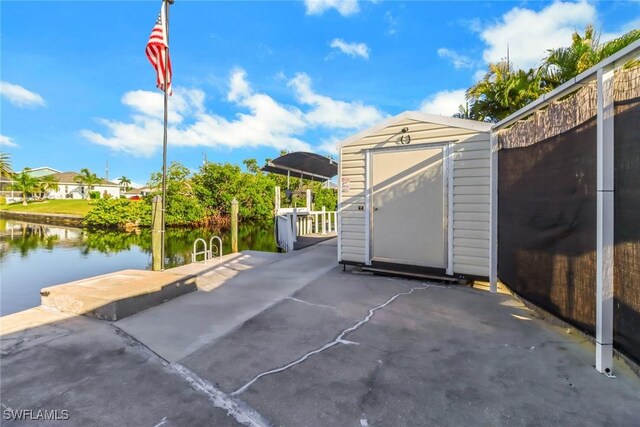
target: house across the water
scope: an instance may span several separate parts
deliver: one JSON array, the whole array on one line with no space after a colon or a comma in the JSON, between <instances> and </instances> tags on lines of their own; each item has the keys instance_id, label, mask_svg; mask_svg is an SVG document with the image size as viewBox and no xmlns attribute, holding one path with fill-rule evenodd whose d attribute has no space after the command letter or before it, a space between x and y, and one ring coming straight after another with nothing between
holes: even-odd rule
<instances>
[{"instance_id":1,"label":"house across the water","mask_svg":"<svg viewBox=\"0 0 640 427\"><path fill-rule=\"evenodd\" d=\"M61 172L52 174L58 183L58 189L49 191L45 196L50 199L82 199L87 197L87 193L91 191L98 191L101 198L108 197L119 198L120 194L120 185L106 180L102 179L100 183L93 185L90 190L86 184L77 182L76 178L81 175L75 172Z\"/></svg>"},{"instance_id":2,"label":"house across the water","mask_svg":"<svg viewBox=\"0 0 640 427\"><path fill-rule=\"evenodd\" d=\"M76 177L81 176L78 172L62 172L53 168L46 166L30 169L26 172L34 178L40 179L46 176L53 176L57 183L58 188L49 190L44 194L44 198L53 199L85 199L89 191L100 191L100 198L107 197L119 198L121 189L119 184L102 179L100 183L93 185L91 189L85 184L76 181ZM13 181L11 177L4 177L0 178L0 195L4 196L9 203L16 202L21 200L21 192L13 189Z\"/></svg>"}]
</instances>

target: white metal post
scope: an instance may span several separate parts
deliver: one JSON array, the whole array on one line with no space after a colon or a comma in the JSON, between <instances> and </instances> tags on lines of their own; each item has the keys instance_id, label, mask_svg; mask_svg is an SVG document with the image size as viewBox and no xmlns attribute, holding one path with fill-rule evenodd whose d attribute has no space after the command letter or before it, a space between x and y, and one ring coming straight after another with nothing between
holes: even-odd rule
<instances>
[{"instance_id":1,"label":"white metal post","mask_svg":"<svg viewBox=\"0 0 640 427\"><path fill-rule=\"evenodd\" d=\"M293 210L292 218L293 230L292 228L293 234L293 241L295 242L297 241L298 229L298 225L297 210L295 207Z\"/></svg>"},{"instance_id":2,"label":"white metal post","mask_svg":"<svg viewBox=\"0 0 640 427\"><path fill-rule=\"evenodd\" d=\"M334 231L336 232L338 231L338 227L337 212L334 211L332 215L333 215L334 223L333 222L334 227Z\"/></svg>"},{"instance_id":3,"label":"white metal post","mask_svg":"<svg viewBox=\"0 0 640 427\"><path fill-rule=\"evenodd\" d=\"M275 212L277 216L280 210L281 202L280 188L279 186L275 186Z\"/></svg>"},{"instance_id":4,"label":"white metal post","mask_svg":"<svg viewBox=\"0 0 640 427\"><path fill-rule=\"evenodd\" d=\"M312 209L312 194L311 189L307 189L306 192L306 204L307 210L309 213Z\"/></svg>"},{"instance_id":5,"label":"white metal post","mask_svg":"<svg viewBox=\"0 0 640 427\"><path fill-rule=\"evenodd\" d=\"M364 261L365 265L371 265L371 217L372 213L371 208L371 191L370 187L371 165L372 161L371 159L371 151L366 151L365 158L365 187L364 191L365 195L365 205L364 209L365 217L365 222Z\"/></svg>"},{"instance_id":6,"label":"white metal post","mask_svg":"<svg viewBox=\"0 0 640 427\"><path fill-rule=\"evenodd\" d=\"M340 157L339 155L338 178L338 196L337 211L336 218L341 222L341 218L342 198L343 197L342 190L343 186L342 179L342 170L341 172L342 166L342 148L339 151ZM342 262L342 238L340 233L338 233L337 244L337 254L338 262Z\"/></svg>"},{"instance_id":7,"label":"white metal post","mask_svg":"<svg viewBox=\"0 0 640 427\"><path fill-rule=\"evenodd\" d=\"M612 67L607 69L598 69L597 74L597 239L596 294L596 369L600 372L612 376L613 334L613 289L614 245L614 117L613 92L614 72Z\"/></svg>"},{"instance_id":8,"label":"white metal post","mask_svg":"<svg viewBox=\"0 0 640 427\"><path fill-rule=\"evenodd\" d=\"M322 233L323 235L327 234L326 227L326 209L323 205L322 210L322 215L321 213L322 221Z\"/></svg>"},{"instance_id":9,"label":"white metal post","mask_svg":"<svg viewBox=\"0 0 640 427\"><path fill-rule=\"evenodd\" d=\"M490 208L490 251L489 255L490 261L490 270L489 274L490 284L490 293L497 293L498 268L498 148L498 136L492 131L490 139L491 150L490 151Z\"/></svg>"}]
</instances>

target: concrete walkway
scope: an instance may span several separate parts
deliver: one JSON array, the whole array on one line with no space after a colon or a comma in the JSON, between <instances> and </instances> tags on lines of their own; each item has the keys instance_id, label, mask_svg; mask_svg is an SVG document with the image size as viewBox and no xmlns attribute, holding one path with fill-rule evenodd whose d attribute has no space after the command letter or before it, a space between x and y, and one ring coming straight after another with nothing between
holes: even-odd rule
<instances>
[{"instance_id":1,"label":"concrete walkway","mask_svg":"<svg viewBox=\"0 0 640 427\"><path fill-rule=\"evenodd\" d=\"M623 365L616 362L614 380L597 373L593 367L593 345L574 331L551 326L508 294L493 295L481 290L345 272L335 264L335 239L290 255L265 260L249 257L234 267L190 265L184 273L210 273L212 292L197 291L113 324L84 317L48 317L50 323L2 336L1 409L68 410L70 419L58 425L143 426L362 426L559 425L566 426L639 425L640 380ZM26 425L4 420L2 425ZM234 276L221 282L223 275Z\"/></svg>"},{"instance_id":2,"label":"concrete walkway","mask_svg":"<svg viewBox=\"0 0 640 427\"><path fill-rule=\"evenodd\" d=\"M337 264L335 240L331 243L325 242L306 249L274 258L279 262L272 262L257 268L248 268L239 275L237 267L223 264L198 273L198 282L201 289L215 289L211 291L200 290L176 299L116 322L115 326L142 342L158 355L171 362L177 361L190 354L202 346L216 340L271 306L283 300L315 279ZM202 268L201 264L190 265L171 272L194 273L194 269ZM253 254L254 259L260 254ZM222 287L216 289L222 283Z\"/></svg>"}]
</instances>

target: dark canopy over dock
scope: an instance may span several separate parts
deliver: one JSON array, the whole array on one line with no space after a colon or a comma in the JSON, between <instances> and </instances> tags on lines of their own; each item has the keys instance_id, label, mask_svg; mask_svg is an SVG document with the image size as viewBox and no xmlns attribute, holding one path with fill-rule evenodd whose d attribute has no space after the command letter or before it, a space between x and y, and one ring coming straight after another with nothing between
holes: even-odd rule
<instances>
[{"instance_id":1,"label":"dark canopy over dock","mask_svg":"<svg viewBox=\"0 0 640 427\"><path fill-rule=\"evenodd\" d=\"M323 180L329 180L338 174L338 163L334 160L318 154L307 152L292 152L281 156L268 162L262 169L264 171L289 176L298 176Z\"/></svg>"}]
</instances>

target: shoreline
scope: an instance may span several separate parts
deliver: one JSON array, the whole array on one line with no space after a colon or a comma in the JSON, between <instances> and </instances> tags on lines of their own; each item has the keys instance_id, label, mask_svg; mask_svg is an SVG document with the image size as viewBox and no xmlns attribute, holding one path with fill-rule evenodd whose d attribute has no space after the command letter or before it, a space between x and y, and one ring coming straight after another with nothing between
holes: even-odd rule
<instances>
[{"instance_id":1,"label":"shoreline","mask_svg":"<svg viewBox=\"0 0 640 427\"><path fill-rule=\"evenodd\" d=\"M82 227L83 225L84 216L80 215L47 213L23 212L19 212L0 210L0 218L21 220L29 222L36 222L55 225Z\"/></svg>"}]
</instances>

